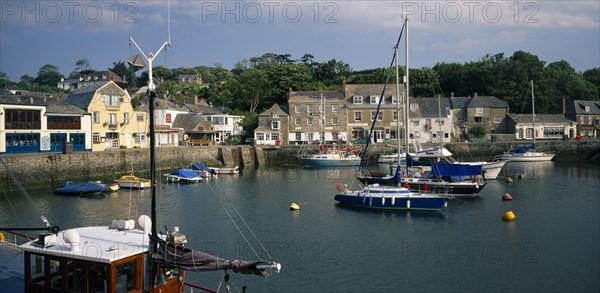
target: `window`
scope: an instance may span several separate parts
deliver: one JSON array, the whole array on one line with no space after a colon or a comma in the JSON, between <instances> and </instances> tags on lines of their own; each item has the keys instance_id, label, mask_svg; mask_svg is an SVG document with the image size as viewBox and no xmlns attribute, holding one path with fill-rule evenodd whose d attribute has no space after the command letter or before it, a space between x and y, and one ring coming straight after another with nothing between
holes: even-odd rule
<instances>
[{"instance_id":1,"label":"window","mask_svg":"<svg viewBox=\"0 0 600 293\"><path fill-rule=\"evenodd\" d=\"M47 128L50 129L81 129L81 121L80 123L81 117L79 116L49 116L51 115L47 116Z\"/></svg>"},{"instance_id":2,"label":"window","mask_svg":"<svg viewBox=\"0 0 600 293\"><path fill-rule=\"evenodd\" d=\"M333 117L332 120L332 125L338 125L338 118L337 117Z\"/></svg>"},{"instance_id":3,"label":"window","mask_svg":"<svg viewBox=\"0 0 600 293\"><path fill-rule=\"evenodd\" d=\"M124 114L123 112L123 123L128 124L129 122L129 113L125 112ZM167 114L168 118L169 122L170 120L170 114Z\"/></svg>"},{"instance_id":4,"label":"window","mask_svg":"<svg viewBox=\"0 0 600 293\"><path fill-rule=\"evenodd\" d=\"M121 264L116 266L116 285L117 291L121 291L126 292L133 290L142 289L137 287L137 282L136 278L137 274L136 270L137 264L136 266L136 261L133 261Z\"/></svg>"},{"instance_id":5,"label":"window","mask_svg":"<svg viewBox=\"0 0 600 293\"><path fill-rule=\"evenodd\" d=\"M96 132L95 131L92 135L92 139L93 143L97 144L100 143L101 143L100 133Z\"/></svg>"},{"instance_id":6,"label":"window","mask_svg":"<svg viewBox=\"0 0 600 293\"><path fill-rule=\"evenodd\" d=\"M265 136L264 133L261 133L259 132L255 134L256 136L256 140L264 140Z\"/></svg>"},{"instance_id":7,"label":"window","mask_svg":"<svg viewBox=\"0 0 600 293\"><path fill-rule=\"evenodd\" d=\"M272 117L275 118L279 118L279 114L277 113L272 113Z\"/></svg>"},{"instance_id":8,"label":"window","mask_svg":"<svg viewBox=\"0 0 600 293\"><path fill-rule=\"evenodd\" d=\"M483 115L483 108L481 107L476 107L476 109L475 113L479 115Z\"/></svg>"},{"instance_id":9,"label":"window","mask_svg":"<svg viewBox=\"0 0 600 293\"><path fill-rule=\"evenodd\" d=\"M134 134L134 140L136 144L140 144L141 145L145 144L145 133L143 132L137 132L135 133Z\"/></svg>"},{"instance_id":10,"label":"window","mask_svg":"<svg viewBox=\"0 0 600 293\"><path fill-rule=\"evenodd\" d=\"M354 120L357 121L361 121L362 119L362 112L356 111L358 112L354 112Z\"/></svg>"},{"instance_id":11,"label":"window","mask_svg":"<svg viewBox=\"0 0 600 293\"><path fill-rule=\"evenodd\" d=\"M494 116L494 123L500 123L501 121L501 117L499 116Z\"/></svg>"},{"instance_id":12,"label":"window","mask_svg":"<svg viewBox=\"0 0 600 293\"><path fill-rule=\"evenodd\" d=\"M533 128L527 128L526 131L526 138L529 139L533 139Z\"/></svg>"},{"instance_id":13,"label":"window","mask_svg":"<svg viewBox=\"0 0 600 293\"><path fill-rule=\"evenodd\" d=\"M482 121L482 117L475 117L474 120L476 123L481 123Z\"/></svg>"},{"instance_id":14,"label":"window","mask_svg":"<svg viewBox=\"0 0 600 293\"><path fill-rule=\"evenodd\" d=\"M418 108L418 104L412 103L410 105L410 111L418 111L419 107Z\"/></svg>"},{"instance_id":15,"label":"window","mask_svg":"<svg viewBox=\"0 0 600 293\"><path fill-rule=\"evenodd\" d=\"M275 141L280 139L280 136L278 132L273 132L275 133L271 133L271 140Z\"/></svg>"},{"instance_id":16,"label":"window","mask_svg":"<svg viewBox=\"0 0 600 293\"><path fill-rule=\"evenodd\" d=\"M309 117L308 119L307 117L307 125L313 125L313 120L314 118L313 117Z\"/></svg>"},{"instance_id":17,"label":"window","mask_svg":"<svg viewBox=\"0 0 600 293\"><path fill-rule=\"evenodd\" d=\"M353 99L353 104L362 104L363 102L363 97L361 96L354 96Z\"/></svg>"},{"instance_id":18,"label":"window","mask_svg":"<svg viewBox=\"0 0 600 293\"><path fill-rule=\"evenodd\" d=\"M584 108L585 112L589 112L590 108L589 106L585 106L585 110Z\"/></svg>"},{"instance_id":19,"label":"window","mask_svg":"<svg viewBox=\"0 0 600 293\"><path fill-rule=\"evenodd\" d=\"M136 115L136 121L139 122L144 122L144 114L139 113L139 114Z\"/></svg>"},{"instance_id":20,"label":"window","mask_svg":"<svg viewBox=\"0 0 600 293\"><path fill-rule=\"evenodd\" d=\"M109 106L114 107L119 106L119 101L123 99L122 98L121 96L113 95L102 95L102 99L105 104L105 106Z\"/></svg>"},{"instance_id":21,"label":"window","mask_svg":"<svg viewBox=\"0 0 600 293\"><path fill-rule=\"evenodd\" d=\"M379 102L379 96L370 96L370 104L378 104ZM383 101L382 102L383 104Z\"/></svg>"},{"instance_id":22,"label":"window","mask_svg":"<svg viewBox=\"0 0 600 293\"><path fill-rule=\"evenodd\" d=\"M272 121L272 129L279 129L280 127L280 121Z\"/></svg>"},{"instance_id":23,"label":"window","mask_svg":"<svg viewBox=\"0 0 600 293\"><path fill-rule=\"evenodd\" d=\"M32 110L25 110L5 109L5 124L6 129L41 129L40 116L40 111Z\"/></svg>"},{"instance_id":24,"label":"window","mask_svg":"<svg viewBox=\"0 0 600 293\"><path fill-rule=\"evenodd\" d=\"M394 111L392 112L393 116L393 121L398 121L398 111Z\"/></svg>"},{"instance_id":25,"label":"window","mask_svg":"<svg viewBox=\"0 0 600 293\"><path fill-rule=\"evenodd\" d=\"M339 108L339 105L331 105L331 112L338 112Z\"/></svg>"},{"instance_id":26,"label":"window","mask_svg":"<svg viewBox=\"0 0 600 293\"><path fill-rule=\"evenodd\" d=\"M302 133L298 132L296 133L295 134L295 140L297 141L301 141L302 139Z\"/></svg>"},{"instance_id":27,"label":"window","mask_svg":"<svg viewBox=\"0 0 600 293\"><path fill-rule=\"evenodd\" d=\"M307 105L307 113L311 114L312 112L313 114L313 105Z\"/></svg>"},{"instance_id":28,"label":"window","mask_svg":"<svg viewBox=\"0 0 600 293\"><path fill-rule=\"evenodd\" d=\"M116 115L115 113L111 113L110 115L109 113L109 125L115 125L117 124L117 120Z\"/></svg>"},{"instance_id":29,"label":"window","mask_svg":"<svg viewBox=\"0 0 600 293\"><path fill-rule=\"evenodd\" d=\"M294 112L296 113L300 113L301 111L301 106L297 105L295 106L294 107Z\"/></svg>"},{"instance_id":30,"label":"window","mask_svg":"<svg viewBox=\"0 0 600 293\"><path fill-rule=\"evenodd\" d=\"M300 120L301 122L300 118L294 118L294 124L296 125L300 125L301 124Z\"/></svg>"},{"instance_id":31,"label":"window","mask_svg":"<svg viewBox=\"0 0 600 293\"><path fill-rule=\"evenodd\" d=\"M392 104L397 104L399 102L398 97L397 95L392 95Z\"/></svg>"},{"instance_id":32,"label":"window","mask_svg":"<svg viewBox=\"0 0 600 293\"><path fill-rule=\"evenodd\" d=\"M29 270L31 281L32 283L40 285L44 285L45 279L45 265L44 261L45 257L42 255L30 254L30 272Z\"/></svg>"},{"instance_id":33,"label":"window","mask_svg":"<svg viewBox=\"0 0 600 293\"><path fill-rule=\"evenodd\" d=\"M67 278L66 282L68 291L73 292L84 292L84 281L86 276L84 275L86 271L85 268L85 263L81 261L67 260Z\"/></svg>"},{"instance_id":34,"label":"window","mask_svg":"<svg viewBox=\"0 0 600 293\"><path fill-rule=\"evenodd\" d=\"M377 116L377 121L382 121L382 114L384 113L380 112L379 112ZM376 111L372 111L371 114L371 120L374 120Z\"/></svg>"},{"instance_id":35,"label":"window","mask_svg":"<svg viewBox=\"0 0 600 293\"><path fill-rule=\"evenodd\" d=\"M93 114L93 123L95 124L99 124L100 122L100 112L98 111L94 111Z\"/></svg>"}]
</instances>

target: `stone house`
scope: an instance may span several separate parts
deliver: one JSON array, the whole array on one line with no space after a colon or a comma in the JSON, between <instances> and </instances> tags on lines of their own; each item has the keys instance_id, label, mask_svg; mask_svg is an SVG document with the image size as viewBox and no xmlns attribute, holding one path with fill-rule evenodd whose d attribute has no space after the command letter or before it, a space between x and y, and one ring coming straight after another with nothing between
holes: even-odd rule
<instances>
[{"instance_id":1,"label":"stone house","mask_svg":"<svg viewBox=\"0 0 600 293\"><path fill-rule=\"evenodd\" d=\"M178 114L175 118L172 125L173 128L182 129L185 134L186 138L186 144L193 146L209 145L213 142L215 131L211 123L207 121L202 117L196 114L192 113L185 114Z\"/></svg>"},{"instance_id":2,"label":"stone house","mask_svg":"<svg viewBox=\"0 0 600 293\"><path fill-rule=\"evenodd\" d=\"M495 134L503 134L508 133L507 117L509 113L509 105L505 101L493 96L479 96L476 94L472 97L450 97L454 129L453 133L458 134L453 138L457 141L467 139L469 130L476 124L480 124L484 126L488 135Z\"/></svg>"},{"instance_id":3,"label":"stone house","mask_svg":"<svg viewBox=\"0 0 600 293\"><path fill-rule=\"evenodd\" d=\"M340 143L340 141L347 141L347 106L342 92L330 91L290 91L288 95L289 115L289 143L294 144L311 143L315 141L330 143Z\"/></svg>"},{"instance_id":4,"label":"stone house","mask_svg":"<svg viewBox=\"0 0 600 293\"><path fill-rule=\"evenodd\" d=\"M582 100L574 100L567 104L566 105L563 110L566 117L571 120L577 122L576 136L596 138L600 138L600 101Z\"/></svg>"},{"instance_id":5,"label":"stone house","mask_svg":"<svg viewBox=\"0 0 600 293\"><path fill-rule=\"evenodd\" d=\"M373 143L382 143L387 139L395 140L399 136L402 140L404 131L404 122L402 98L404 92L403 87L400 87L400 92L397 94L395 85L388 85L382 98L382 92L385 84L344 84L344 94L348 108L348 132L351 134L350 139L354 141L358 140L360 141L367 138L379 104L382 99L379 113L376 119L376 122L371 139ZM397 134L397 123L400 123L400 134ZM401 111L398 114L398 105Z\"/></svg>"},{"instance_id":6,"label":"stone house","mask_svg":"<svg viewBox=\"0 0 600 293\"><path fill-rule=\"evenodd\" d=\"M254 132L254 143L258 145L276 145L289 143L289 115L287 111L287 106L281 106L275 103L271 108L259 114L258 121L258 126Z\"/></svg>"},{"instance_id":7,"label":"stone house","mask_svg":"<svg viewBox=\"0 0 600 293\"><path fill-rule=\"evenodd\" d=\"M198 74L181 74L177 76L177 83L182 86L187 87L194 85L202 85L203 81L200 75Z\"/></svg>"},{"instance_id":8,"label":"stone house","mask_svg":"<svg viewBox=\"0 0 600 293\"><path fill-rule=\"evenodd\" d=\"M131 99L127 91L122 89L114 81L109 81L102 84L95 84L95 85L75 90L67 99L67 103L75 106L91 114L92 116L91 130L92 134L92 151L102 151L112 148L119 148L148 147L146 135L149 131L148 116L148 112L134 110L131 103Z\"/></svg>"}]
</instances>

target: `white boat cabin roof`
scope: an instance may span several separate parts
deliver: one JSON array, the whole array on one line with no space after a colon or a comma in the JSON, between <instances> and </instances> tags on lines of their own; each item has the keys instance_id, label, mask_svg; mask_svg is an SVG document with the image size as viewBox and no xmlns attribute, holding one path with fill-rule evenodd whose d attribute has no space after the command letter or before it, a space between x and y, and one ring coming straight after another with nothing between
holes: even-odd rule
<instances>
[{"instance_id":1,"label":"white boat cabin roof","mask_svg":"<svg viewBox=\"0 0 600 293\"><path fill-rule=\"evenodd\" d=\"M44 247L38 240L30 241L20 246L25 251L38 254L64 257L104 263L111 263L138 254L147 252L149 249L149 239L148 234L141 230L136 229L122 230L108 226L96 226L70 229L60 232L49 241L54 243L49 244ZM79 245L77 249L72 250L72 245L65 240L65 233L74 234L67 231L75 231L79 236Z\"/></svg>"}]
</instances>

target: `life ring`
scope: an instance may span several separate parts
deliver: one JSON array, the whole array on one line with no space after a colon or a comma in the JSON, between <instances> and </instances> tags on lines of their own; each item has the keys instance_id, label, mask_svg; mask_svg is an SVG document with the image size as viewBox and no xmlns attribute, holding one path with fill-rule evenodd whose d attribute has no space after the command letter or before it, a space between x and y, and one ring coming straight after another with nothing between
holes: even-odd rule
<instances>
[{"instance_id":1,"label":"life ring","mask_svg":"<svg viewBox=\"0 0 600 293\"><path fill-rule=\"evenodd\" d=\"M337 182L336 185L337 190L341 192L342 191L342 187L340 182Z\"/></svg>"}]
</instances>

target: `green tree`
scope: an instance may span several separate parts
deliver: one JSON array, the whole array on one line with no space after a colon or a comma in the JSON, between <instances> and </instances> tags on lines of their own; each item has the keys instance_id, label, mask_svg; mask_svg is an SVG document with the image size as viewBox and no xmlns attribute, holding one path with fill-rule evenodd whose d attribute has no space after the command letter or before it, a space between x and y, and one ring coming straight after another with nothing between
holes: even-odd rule
<instances>
[{"instance_id":1,"label":"green tree","mask_svg":"<svg viewBox=\"0 0 600 293\"><path fill-rule=\"evenodd\" d=\"M61 81L64 76L60 72L57 66L49 64L47 64L39 68L37 76L34 81L39 85L44 86L51 86L56 87L57 83Z\"/></svg>"},{"instance_id":2,"label":"green tree","mask_svg":"<svg viewBox=\"0 0 600 293\"><path fill-rule=\"evenodd\" d=\"M439 88L438 77L437 72L432 69L428 68L423 68L421 69L417 69L411 70L410 77L410 82L412 93L415 97L431 97L442 93L439 93Z\"/></svg>"},{"instance_id":3,"label":"green tree","mask_svg":"<svg viewBox=\"0 0 600 293\"><path fill-rule=\"evenodd\" d=\"M476 123L478 124L474 124L468 131L469 134L477 138L481 138L485 136L487 132L486 127L482 124Z\"/></svg>"},{"instance_id":4,"label":"green tree","mask_svg":"<svg viewBox=\"0 0 600 293\"><path fill-rule=\"evenodd\" d=\"M260 106L262 101L271 94L270 85L270 81L267 73L261 69L251 68L241 73L237 78L235 98L238 109L246 109L250 112L256 112L257 108Z\"/></svg>"}]
</instances>

